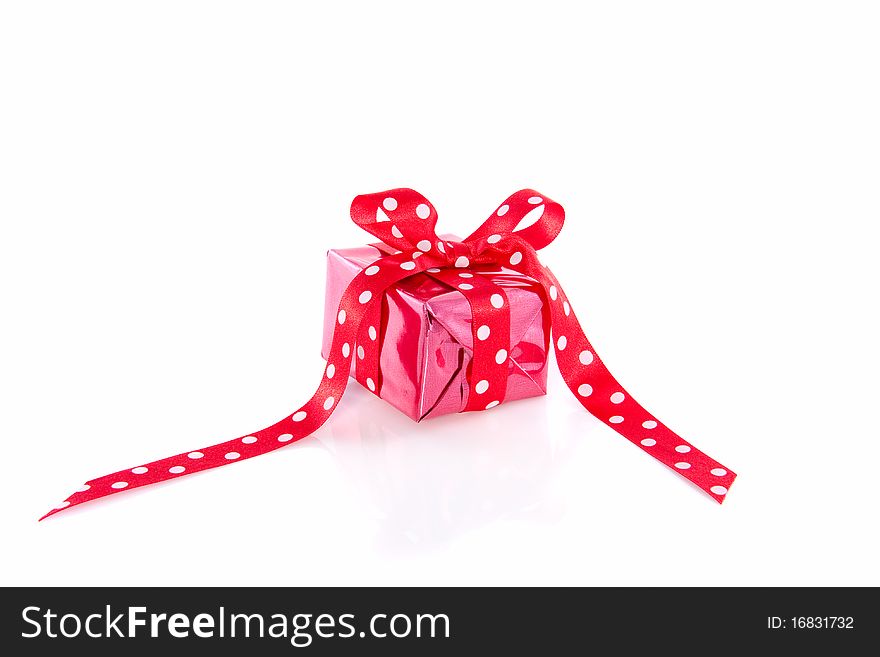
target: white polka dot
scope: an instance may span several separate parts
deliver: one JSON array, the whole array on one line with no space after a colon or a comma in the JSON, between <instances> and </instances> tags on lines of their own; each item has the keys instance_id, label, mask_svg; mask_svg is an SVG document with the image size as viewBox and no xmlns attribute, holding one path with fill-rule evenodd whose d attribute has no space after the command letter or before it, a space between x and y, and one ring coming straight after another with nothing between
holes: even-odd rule
<instances>
[{"instance_id":1,"label":"white polka dot","mask_svg":"<svg viewBox=\"0 0 880 657\"><path fill-rule=\"evenodd\" d=\"M414 251L411 255L412 259L414 260L423 255L423 252L419 251Z\"/></svg>"},{"instance_id":2,"label":"white polka dot","mask_svg":"<svg viewBox=\"0 0 880 657\"><path fill-rule=\"evenodd\" d=\"M294 435L287 433L278 436L277 439L280 442L288 442L292 440Z\"/></svg>"},{"instance_id":3,"label":"white polka dot","mask_svg":"<svg viewBox=\"0 0 880 657\"><path fill-rule=\"evenodd\" d=\"M579 395L583 397L587 397L591 395L593 391L591 384L584 383L579 386L577 390Z\"/></svg>"},{"instance_id":4,"label":"white polka dot","mask_svg":"<svg viewBox=\"0 0 880 657\"><path fill-rule=\"evenodd\" d=\"M621 392L615 392L610 396L610 400L612 403L619 404L623 402L626 396Z\"/></svg>"},{"instance_id":5,"label":"white polka dot","mask_svg":"<svg viewBox=\"0 0 880 657\"><path fill-rule=\"evenodd\" d=\"M224 455L225 459L230 460L234 460L240 458L240 453L234 451L230 451L232 452L229 452Z\"/></svg>"},{"instance_id":6,"label":"white polka dot","mask_svg":"<svg viewBox=\"0 0 880 657\"><path fill-rule=\"evenodd\" d=\"M83 484L79 489L78 487L77 492L85 492L89 490L90 490L91 486L88 484Z\"/></svg>"},{"instance_id":7,"label":"white polka dot","mask_svg":"<svg viewBox=\"0 0 880 657\"><path fill-rule=\"evenodd\" d=\"M510 264L516 266L521 262L523 257L521 252L517 251L512 254L509 260Z\"/></svg>"},{"instance_id":8,"label":"white polka dot","mask_svg":"<svg viewBox=\"0 0 880 657\"><path fill-rule=\"evenodd\" d=\"M483 394L488 390L489 386L488 381L484 379L478 382L475 386L475 391L479 394Z\"/></svg>"},{"instance_id":9,"label":"white polka dot","mask_svg":"<svg viewBox=\"0 0 880 657\"><path fill-rule=\"evenodd\" d=\"M404 236L403 235L396 225L392 225L391 230L392 235L397 238L401 238Z\"/></svg>"},{"instance_id":10,"label":"white polka dot","mask_svg":"<svg viewBox=\"0 0 880 657\"><path fill-rule=\"evenodd\" d=\"M259 440L254 436L249 436L242 438L242 443L247 444L253 444L257 442Z\"/></svg>"},{"instance_id":11,"label":"white polka dot","mask_svg":"<svg viewBox=\"0 0 880 657\"><path fill-rule=\"evenodd\" d=\"M551 285L549 289L549 295L551 299L555 301L557 298L558 293L557 288L553 285Z\"/></svg>"},{"instance_id":12,"label":"white polka dot","mask_svg":"<svg viewBox=\"0 0 880 657\"><path fill-rule=\"evenodd\" d=\"M564 315L569 316L571 311L570 305L568 301L564 301L563 304Z\"/></svg>"},{"instance_id":13,"label":"white polka dot","mask_svg":"<svg viewBox=\"0 0 880 657\"><path fill-rule=\"evenodd\" d=\"M710 473L715 476L723 476L727 474L726 470L722 468L714 468L710 470Z\"/></svg>"},{"instance_id":14,"label":"white polka dot","mask_svg":"<svg viewBox=\"0 0 880 657\"><path fill-rule=\"evenodd\" d=\"M613 424L618 424L623 422L624 420L623 416L616 415L609 418L609 422Z\"/></svg>"},{"instance_id":15,"label":"white polka dot","mask_svg":"<svg viewBox=\"0 0 880 657\"><path fill-rule=\"evenodd\" d=\"M365 270L365 275L370 276L374 275L379 272L380 268L375 265L371 265L373 266L367 267Z\"/></svg>"},{"instance_id":16,"label":"white polka dot","mask_svg":"<svg viewBox=\"0 0 880 657\"><path fill-rule=\"evenodd\" d=\"M557 341L557 348L561 351L565 349L567 345L567 337L565 336L560 336Z\"/></svg>"},{"instance_id":17,"label":"white polka dot","mask_svg":"<svg viewBox=\"0 0 880 657\"><path fill-rule=\"evenodd\" d=\"M128 482L122 481L112 483L111 488L118 489L122 489L128 486Z\"/></svg>"},{"instance_id":18,"label":"white polka dot","mask_svg":"<svg viewBox=\"0 0 880 657\"><path fill-rule=\"evenodd\" d=\"M687 453L691 451L690 447L686 445L679 445L675 447L675 451L679 453Z\"/></svg>"},{"instance_id":19,"label":"white polka dot","mask_svg":"<svg viewBox=\"0 0 880 657\"><path fill-rule=\"evenodd\" d=\"M339 311L337 319L338 319L338 323L341 325L345 323L346 317L346 312L344 309Z\"/></svg>"},{"instance_id":20,"label":"white polka dot","mask_svg":"<svg viewBox=\"0 0 880 657\"><path fill-rule=\"evenodd\" d=\"M690 468L691 464L687 462L678 462L674 464L676 468L685 470Z\"/></svg>"},{"instance_id":21,"label":"white polka dot","mask_svg":"<svg viewBox=\"0 0 880 657\"><path fill-rule=\"evenodd\" d=\"M391 197L383 199L383 207L389 211L393 211L397 209L398 205L397 200Z\"/></svg>"},{"instance_id":22,"label":"white polka dot","mask_svg":"<svg viewBox=\"0 0 880 657\"><path fill-rule=\"evenodd\" d=\"M335 373L335 365L331 363L327 365L326 371L326 375L328 379L332 379Z\"/></svg>"},{"instance_id":23,"label":"white polka dot","mask_svg":"<svg viewBox=\"0 0 880 657\"><path fill-rule=\"evenodd\" d=\"M377 332L375 327L371 325L368 329L368 334L370 339L372 340L376 340L377 336Z\"/></svg>"},{"instance_id":24,"label":"white polka dot","mask_svg":"<svg viewBox=\"0 0 880 657\"><path fill-rule=\"evenodd\" d=\"M503 364L507 359L508 355L506 349L499 349L496 354L495 359L497 364Z\"/></svg>"},{"instance_id":25,"label":"white polka dot","mask_svg":"<svg viewBox=\"0 0 880 657\"><path fill-rule=\"evenodd\" d=\"M472 290L474 286L471 284L465 283L461 283L458 287L463 290Z\"/></svg>"},{"instance_id":26,"label":"white polka dot","mask_svg":"<svg viewBox=\"0 0 880 657\"><path fill-rule=\"evenodd\" d=\"M195 452L190 452L187 456L191 459L199 459L204 457L203 453L199 451L193 451Z\"/></svg>"},{"instance_id":27,"label":"white polka dot","mask_svg":"<svg viewBox=\"0 0 880 657\"><path fill-rule=\"evenodd\" d=\"M55 509L63 509L70 505L70 501L64 501L55 507Z\"/></svg>"},{"instance_id":28,"label":"white polka dot","mask_svg":"<svg viewBox=\"0 0 880 657\"><path fill-rule=\"evenodd\" d=\"M343 344L342 349L342 355L346 358L350 355L351 349L349 343L347 343L347 342Z\"/></svg>"},{"instance_id":29,"label":"white polka dot","mask_svg":"<svg viewBox=\"0 0 880 657\"><path fill-rule=\"evenodd\" d=\"M468 258L464 256L459 256L455 261L454 266L458 268L465 268L469 266L470 262Z\"/></svg>"},{"instance_id":30,"label":"white polka dot","mask_svg":"<svg viewBox=\"0 0 880 657\"><path fill-rule=\"evenodd\" d=\"M483 325L478 328L477 333L477 337L481 340L485 340L489 337L490 333L490 329L488 325Z\"/></svg>"},{"instance_id":31,"label":"white polka dot","mask_svg":"<svg viewBox=\"0 0 880 657\"><path fill-rule=\"evenodd\" d=\"M438 241L437 244L437 248L440 253L445 253L445 246L442 241Z\"/></svg>"},{"instance_id":32,"label":"white polka dot","mask_svg":"<svg viewBox=\"0 0 880 657\"><path fill-rule=\"evenodd\" d=\"M579 355L579 359L580 363L584 365L588 365L593 362L594 357L592 353L588 350L583 350Z\"/></svg>"},{"instance_id":33,"label":"white polka dot","mask_svg":"<svg viewBox=\"0 0 880 657\"><path fill-rule=\"evenodd\" d=\"M374 382L371 377L370 379L369 376L366 380L366 384L369 390L375 392L376 387Z\"/></svg>"},{"instance_id":34,"label":"white polka dot","mask_svg":"<svg viewBox=\"0 0 880 657\"><path fill-rule=\"evenodd\" d=\"M432 246L430 240L425 239L418 242L416 246L420 251L425 252L429 252Z\"/></svg>"},{"instance_id":35,"label":"white polka dot","mask_svg":"<svg viewBox=\"0 0 880 657\"><path fill-rule=\"evenodd\" d=\"M357 348L357 353L358 359L359 359L363 360L365 356L365 352L363 347L364 346L360 345Z\"/></svg>"},{"instance_id":36,"label":"white polka dot","mask_svg":"<svg viewBox=\"0 0 880 657\"><path fill-rule=\"evenodd\" d=\"M725 495L728 491L728 489L723 486L718 485L710 487L710 491L718 495Z\"/></svg>"},{"instance_id":37,"label":"white polka dot","mask_svg":"<svg viewBox=\"0 0 880 657\"><path fill-rule=\"evenodd\" d=\"M497 211L497 216L503 216L508 212L509 208L510 207L507 204L501 205Z\"/></svg>"},{"instance_id":38,"label":"white polka dot","mask_svg":"<svg viewBox=\"0 0 880 657\"><path fill-rule=\"evenodd\" d=\"M140 466L142 467L137 467L132 469L131 472L135 474L143 474L149 471L147 467Z\"/></svg>"},{"instance_id":39,"label":"white polka dot","mask_svg":"<svg viewBox=\"0 0 880 657\"><path fill-rule=\"evenodd\" d=\"M498 234L491 234L487 239L487 243L491 244L495 244L501 240L501 236Z\"/></svg>"},{"instance_id":40,"label":"white polka dot","mask_svg":"<svg viewBox=\"0 0 880 657\"><path fill-rule=\"evenodd\" d=\"M439 268L430 268L426 270L428 271L426 272L434 273L438 273L442 270Z\"/></svg>"},{"instance_id":41,"label":"white polka dot","mask_svg":"<svg viewBox=\"0 0 880 657\"><path fill-rule=\"evenodd\" d=\"M328 396L323 405L324 410L330 410L333 406L335 402L335 398L332 396Z\"/></svg>"},{"instance_id":42,"label":"white polka dot","mask_svg":"<svg viewBox=\"0 0 880 657\"><path fill-rule=\"evenodd\" d=\"M543 199L539 196L533 196L528 199L528 203L534 205L535 205L539 204L543 202Z\"/></svg>"},{"instance_id":43,"label":"white polka dot","mask_svg":"<svg viewBox=\"0 0 880 657\"><path fill-rule=\"evenodd\" d=\"M656 445L656 440L655 440L651 438L647 438L640 441L642 446L651 447L655 445Z\"/></svg>"},{"instance_id":44,"label":"white polka dot","mask_svg":"<svg viewBox=\"0 0 880 657\"><path fill-rule=\"evenodd\" d=\"M307 416L306 411L300 410L293 414L291 419L295 422L300 422L304 420Z\"/></svg>"},{"instance_id":45,"label":"white polka dot","mask_svg":"<svg viewBox=\"0 0 880 657\"><path fill-rule=\"evenodd\" d=\"M504 297L500 294L496 293L491 295L490 300L491 305L496 309L500 309L504 304Z\"/></svg>"},{"instance_id":46,"label":"white polka dot","mask_svg":"<svg viewBox=\"0 0 880 657\"><path fill-rule=\"evenodd\" d=\"M359 296L359 301L361 304L365 304L371 300L372 296L372 292L368 290L364 290Z\"/></svg>"},{"instance_id":47,"label":"white polka dot","mask_svg":"<svg viewBox=\"0 0 880 657\"><path fill-rule=\"evenodd\" d=\"M653 429L657 427L657 422L652 420L649 420L642 423L642 426L647 429Z\"/></svg>"},{"instance_id":48,"label":"white polka dot","mask_svg":"<svg viewBox=\"0 0 880 657\"><path fill-rule=\"evenodd\" d=\"M415 269L416 265L413 261L407 261L400 264L400 268L401 268L408 271L411 270Z\"/></svg>"},{"instance_id":49,"label":"white polka dot","mask_svg":"<svg viewBox=\"0 0 880 657\"><path fill-rule=\"evenodd\" d=\"M485 409L487 410L499 405L500 401L496 400L495 400L486 405Z\"/></svg>"},{"instance_id":50,"label":"white polka dot","mask_svg":"<svg viewBox=\"0 0 880 657\"><path fill-rule=\"evenodd\" d=\"M185 470L186 469L182 466L174 466L170 468L169 468L168 472L172 474L179 474L184 472Z\"/></svg>"},{"instance_id":51,"label":"white polka dot","mask_svg":"<svg viewBox=\"0 0 880 657\"><path fill-rule=\"evenodd\" d=\"M461 272L457 275L462 278L473 278L473 274L468 272Z\"/></svg>"},{"instance_id":52,"label":"white polka dot","mask_svg":"<svg viewBox=\"0 0 880 657\"><path fill-rule=\"evenodd\" d=\"M422 203L416 206L416 215L421 219L427 219L430 214L430 207L426 204Z\"/></svg>"}]
</instances>

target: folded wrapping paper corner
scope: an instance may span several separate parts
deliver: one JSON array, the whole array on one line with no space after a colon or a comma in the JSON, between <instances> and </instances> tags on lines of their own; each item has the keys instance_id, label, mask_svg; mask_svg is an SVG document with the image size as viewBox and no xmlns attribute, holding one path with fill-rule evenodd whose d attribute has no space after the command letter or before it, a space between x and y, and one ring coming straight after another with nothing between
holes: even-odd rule
<instances>
[{"instance_id":1,"label":"folded wrapping paper corner","mask_svg":"<svg viewBox=\"0 0 880 657\"><path fill-rule=\"evenodd\" d=\"M466 378L470 384L463 410L490 410L505 400L511 363L511 304L504 287L479 273L481 265L501 265L538 281L549 311L552 341L558 367L569 389L584 408L645 452L699 487L719 503L723 501L736 475L667 428L628 394L603 364L588 341L558 280L538 259L537 251L556 239L565 220L562 206L532 189L521 190L508 197L474 233L460 241L439 238L435 232L437 213L432 204L415 190L403 188L355 197L351 209L351 220L386 244L390 252L356 274L340 297L325 367L315 393L306 403L272 426L239 438L132 467L88 481L44 518L70 507L127 490L230 464L278 449L313 433L329 418L343 394L355 354L359 362L355 369L357 381L376 394L380 375L376 317L385 291L410 277L426 272L462 294L470 307L473 351ZM521 221L538 208L541 217L526 228L516 230ZM461 273L471 274L463 284Z\"/></svg>"}]
</instances>

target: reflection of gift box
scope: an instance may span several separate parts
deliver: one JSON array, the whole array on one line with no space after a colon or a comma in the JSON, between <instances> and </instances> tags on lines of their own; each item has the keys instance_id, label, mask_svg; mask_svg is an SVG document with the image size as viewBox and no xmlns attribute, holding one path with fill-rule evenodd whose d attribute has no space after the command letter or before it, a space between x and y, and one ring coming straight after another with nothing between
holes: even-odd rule
<instances>
[{"instance_id":1,"label":"reflection of gift box","mask_svg":"<svg viewBox=\"0 0 880 657\"><path fill-rule=\"evenodd\" d=\"M378 395L416 421L429 417L463 411L469 392L468 372L472 356L473 341L471 308L462 293L425 272L406 278L387 290L383 296L376 338L380 341ZM467 269L503 287L509 301L511 314L508 383L503 402L546 394L550 318L542 298L542 287L532 278L497 265L478 265ZM391 251L382 245L328 251L327 279L322 356L326 358L330 348L340 300L347 286L360 271ZM359 362L355 357L352 373ZM458 240L453 235L444 238Z\"/></svg>"}]
</instances>

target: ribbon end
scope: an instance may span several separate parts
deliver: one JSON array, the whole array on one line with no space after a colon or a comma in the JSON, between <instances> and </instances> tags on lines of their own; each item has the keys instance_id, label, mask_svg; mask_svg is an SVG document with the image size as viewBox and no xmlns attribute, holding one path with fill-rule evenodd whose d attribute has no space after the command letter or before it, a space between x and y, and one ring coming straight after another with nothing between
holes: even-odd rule
<instances>
[{"instance_id":1,"label":"ribbon end","mask_svg":"<svg viewBox=\"0 0 880 657\"><path fill-rule=\"evenodd\" d=\"M70 499L66 500L60 505L52 509L39 518L37 522L40 522L47 518L68 508L72 505Z\"/></svg>"},{"instance_id":2,"label":"ribbon end","mask_svg":"<svg viewBox=\"0 0 880 657\"><path fill-rule=\"evenodd\" d=\"M737 476L734 472L729 472L730 477L725 486L716 485L711 487L708 492L713 499L720 504L723 504L726 499L730 489L732 486Z\"/></svg>"}]
</instances>

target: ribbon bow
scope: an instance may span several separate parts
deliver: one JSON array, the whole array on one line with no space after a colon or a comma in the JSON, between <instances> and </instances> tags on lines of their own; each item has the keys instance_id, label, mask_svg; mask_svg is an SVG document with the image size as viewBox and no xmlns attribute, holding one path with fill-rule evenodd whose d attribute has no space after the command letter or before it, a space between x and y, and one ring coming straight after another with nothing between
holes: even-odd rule
<instances>
[{"instance_id":1,"label":"ribbon bow","mask_svg":"<svg viewBox=\"0 0 880 657\"><path fill-rule=\"evenodd\" d=\"M508 197L476 231L460 242L441 239L435 233L437 214L431 202L414 190L402 188L355 197L351 207L351 220L387 245L391 252L359 272L346 289L340 301L328 361L314 395L295 412L267 428L236 439L139 465L89 481L43 518L70 507L119 492L234 463L277 449L310 435L327 421L343 395L354 356L357 352L356 378L375 395L381 390L377 329L383 292L403 279L423 272L461 291L472 309L473 355L467 377L469 388L465 411L490 409L503 401L508 375L510 340L509 304L503 288L482 277L477 266L484 264L500 265L529 276L541 284L549 311L557 364L568 387L584 408L644 451L701 488L717 501L722 503L736 475L671 431L635 401L608 371L588 341L556 277L538 261L537 251L555 240L565 220L562 206L532 189L521 190ZM541 214L536 222L516 231L517 226L530 214Z\"/></svg>"}]
</instances>

